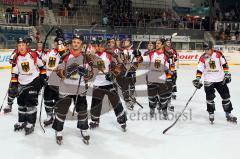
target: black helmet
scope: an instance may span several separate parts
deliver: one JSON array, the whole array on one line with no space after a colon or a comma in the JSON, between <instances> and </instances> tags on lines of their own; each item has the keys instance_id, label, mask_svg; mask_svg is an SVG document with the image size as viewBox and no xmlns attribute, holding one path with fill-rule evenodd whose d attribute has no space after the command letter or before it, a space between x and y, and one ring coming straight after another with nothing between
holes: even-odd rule
<instances>
[{"instance_id":1,"label":"black helmet","mask_svg":"<svg viewBox=\"0 0 240 159\"><path fill-rule=\"evenodd\" d=\"M19 37L16 42L18 43L16 44L23 43L28 43L27 39L20 37Z\"/></svg>"},{"instance_id":2,"label":"black helmet","mask_svg":"<svg viewBox=\"0 0 240 159\"><path fill-rule=\"evenodd\" d=\"M70 39L66 39L65 41L64 39L64 44L65 46L71 44L71 40Z\"/></svg>"},{"instance_id":3,"label":"black helmet","mask_svg":"<svg viewBox=\"0 0 240 159\"><path fill-rule=\"evenodd\" d=\"M75 34L73 35L73 39L78 39L82 41L84 40L84 36L83 35Z\"/></svg>"},{"instance_id":4,"label":"black helmet","mask_svg":"<svg viewBox=\"0 0 240 159\"><path fill-rule=\"evenodd\" d=\"M213 48L213 46L212 42L208 41L210 42L204 42L203 46L203 50L209 50Z\"/></svg>"},{"instance_id":5,"label":"black helmet","mask_svg":"<svg viewBox=\"0 0 240 159\"><path fill-rule=\"evenodd\" d=\"M62 29L61 28L57 28L59 29L56 29L55 34L56 32L56 37L59 38L65 39L64 38L64 34Z\"/></svg>"}]
</instances>

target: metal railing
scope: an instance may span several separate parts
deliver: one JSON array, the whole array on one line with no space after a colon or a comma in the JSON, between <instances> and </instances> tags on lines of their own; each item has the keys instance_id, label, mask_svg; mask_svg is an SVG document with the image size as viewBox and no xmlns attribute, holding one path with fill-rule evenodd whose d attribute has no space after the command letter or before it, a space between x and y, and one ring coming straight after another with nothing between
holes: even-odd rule
<instances>
[{"instance_id":1,"label":"metal railing","mask_svg":"<svg viewBox=\"0 0 240 159\"><path fill-rule=\"evenodd\" d=\"M115 21L110 20L109 19L107 24L106 25L103 21L103 17L102 19L99 19L99 17L93 16L83 17L85 16L79 16L75 15L77 16L64 17L66 16L56 16L56 20L58 25L61 26L78 26L91 25L92 23L96 23L99 25L113 27L137 27L135 28L142 27L149 27L160 28L179 29L186 29L200 30L204 30L204 28L202 26L202 21L197 21L195 22L185 21L169 20L164 21L161 19L154 19L150 20L142 19L143 20L135 19L128 19L128 21L120 21L116 19Z\"/></svg>"},{"instance_id":2,"label":"metal railing","mask_svg":"<svg viewBox=\"0 0 240 159\"><path fill-rule=\"evenodd\" d=\"M4 24L20 25L31 26L35 26L40 24L40 17L37 15L33 16L33 14L23 13L17 14L7 13L7 12L2 15L5 17L5 21Z\"/></svg>"},{"instance_id":3,"label":"metal railing","mask_svg":"<svg viewBox=\"0 0 240 159\"><path fill-rule=\"evenodd\" d=\"M233 32L238 31L236 30L240 31L240 22L230 22L225 21L221 22L215 22L215 31L225 31L229 26L230 31Z\"/></svg>"}]
</instances>

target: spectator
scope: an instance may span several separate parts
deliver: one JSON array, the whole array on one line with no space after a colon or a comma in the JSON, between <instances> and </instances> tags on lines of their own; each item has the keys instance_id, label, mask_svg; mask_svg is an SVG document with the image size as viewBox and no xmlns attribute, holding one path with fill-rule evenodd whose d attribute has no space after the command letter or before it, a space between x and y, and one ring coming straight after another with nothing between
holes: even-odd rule
<instances>
[{"instance_id":1,"label":"spectator","mask_svg":"<svg viewBox=\"0 0 240 159\"><path fill-rule=\"evenodd\" d=\"M102 20L103 24L104 25L108 25L108 17L105 15Z\"/></svg>"},{"instance_id":2,"label":"spectator","mask_svg":"<svg viewBox=\"0 0 240 159\"><path fill-rule=\"evenodd\" d=\"M44 6L44 1L46 0L40 0L41 8L45 7Z\"/></svg>"},{"instance_id":3,"label":"spectator","mask_svg":"<svg viewBox=\"0 0 240 159\"><path fill-rule=\"evenodd\" d=\"M87 0L83 0L82 2L83 6L86 6L87 4Z\"/></svg>"},{"instance_id":4,"label":"spectator","mask_svg":"<svg viewBox=\"0 0 240 159\"><path fill-rule=\"evenodd\" d=\"M44 8L41 8L39 11L40 20L40 24L43 24L44 20L45 14Z\"/></svg>"},{"instance_id":5,"label":"spectator","mask_svg":"<svg viewBox=\"0 0 240 159\"><path fill-rule=\"evenodd\" d=\"M9 7L8 7L5 12L6 23L7 22L8 24L11 20L12 9Z\"/></svg>"},{"instance_id":6,"label":"spectator","mask_svg":"<svg viewBox=\"0 0 240 159\"><path fill-rule=\"evenodd\" d=\"M230 40L231 36L230 38L231 30L229 25L228 25L225 31L226 40Z\"/></svg>"},{"instance_id":7,"label":"spectator","mask_svg":"<svg viewBox=\"0 0 240 159\"><path fill-rule=\"evenodd\" d=\"M98 0L98 4L100 8L101 10L103 6L102 4L102 0Z\"/></svg>"},{"instance_id":8,"label":"spectator","mask_svg":"<svg viewBox=\"0 0 240 159\"><path fill-rule=\"evenodd\" d=\"M238 29L235 33L236 40L239 41L240 40L239 37L239 32Z\"/></svg>"},{"instance_id":9,"label":"spectator","mask_svg":"<svg viewBox=\"0 0 240 159\"><path fill-rule=\"evenodd\" d=\"M18 18L19 15L19 9L17 7L13 7L13 11L12 15L13 19L13 22L15 23L19 22L18 21L19 16Z\"/></svg>"}]
</instances>

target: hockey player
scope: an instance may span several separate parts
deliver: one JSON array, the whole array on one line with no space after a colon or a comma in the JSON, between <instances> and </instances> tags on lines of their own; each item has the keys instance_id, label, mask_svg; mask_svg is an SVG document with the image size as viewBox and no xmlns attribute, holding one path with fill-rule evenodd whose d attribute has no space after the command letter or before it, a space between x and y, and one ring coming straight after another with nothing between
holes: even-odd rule
<instances>
[{"instance_id":1,"label":"hockey player","mask_svg":"<svg viewBox=\"0 0 240 159\"><path fill-rule=\"evenodd\" d=\"M150 40L147 44L147 50L144 54L143 56L149 56L151 53L152 55L152 53L154 50L154 45Z\"/></svg>"},{"instance_id":2,"label":"hockey player","mask_svg":"<svg viewBox=\"0 0 240 159\"><path fill-rule=\"evenodd\" d=\"M123 95L124 99L126 105L129 110L133 110L135 102L131 99L135 99L134 95L135 93L136 74L136 71L139 65L139 63L141 63L143 59L139 50L134 50L133 47L131 40L128 38L127 38L123 40L123 50L124 51L120 52L119 56L123 62L124 65L126 69L125 74L124 72L122 76L118 76L117 79L118 82L122 90Z\"/></svg>"},{"instance_id":3,"label":"hockey player","mask_svg":"<svg viewBox=\"0 0 240 159\"><path fill-rule=\"evenodd\" d=\"M43 42L42 41L38 41L37 43L37 47L35 51L41 59L44 54L43 49L42 51L43 46Z\"/></svg>"},{"instance_id":4,"label":"hockey player","mask_svg":"<svg viewBox=\"0 0 240 159\"><path fill-rule=\"evenodd\" d=\"M160 39L156 41L156 50L149 55L150 59L149 70L148 74L146 76L148 91L148 95L150 111L150 116L154 118L155 112L155 108L157 107L157 103L159 103L159 108L158 106L159 112L162 110L163 118L167 121L168 117L167 107L169 99L171 97L172 85L172 79L171 72L169 68L168 58L164 53L165 51L163 46L164 40L165 39Z\"/></svg>"},{"instance_id":5,"label":"hockey player","mask_svg":"<svg viewBox=\"0 0 240 159\"><path fill-rule=\"evenodd\" d=\"M72 42L72 48L69 53L69 54L64 56L63 63L58 66L57 74L62 80L59 87L60 98L55 107L56 107L55 112L55 116L52 128L56 131L56 140L58 144L61 144L63 139L62 134L65 119L73 99L76 110L78 114L78 121L77 126L80 130L84 143L88 144L90 137L87 130L89 129L88 120L87 105L86 94L81 92L85 89L81 87L91 78L92 74L92 69L90 66L91 61L87 58L86 54L82 50L82 45L83 37L78 35L74 35Z\"/></svg>"},{"instance_id":6,"label":"hockey player","mask_svg":"<svg viewBox=\"0 0 240 159\"><path fill-rule=\"evenodd\" d=\"M176 86L177 74L177 68L178 54L177 52L173 47L171 39L166 39L165 44L165 52L168 57L170 66L170 70L172 71L173 75L172 74L173 83L173 87L172 98L175 99L176 99L177 85ZM172 109L171 106L169 107L173 110L174 110L174 108L172 105Z\"/></svg>"},{"instance_id":7,"label":"hockey player","mask_svg":"<svg viewBox=\"0 0 240 159\"><path fill-rule=\"evenodd\" d=\"M103 98L106 94L114 110L115 114L117 118L117 121L121 126L124 132L126 129L126 125L127 117L118 94L116 86L114 86L112 74L110 72L110 68L111 64L115 59L115 62L119 62L114 57L119 58L115 56L113 57L112 54L106 52L102 42L97 41L95 42L97 43L93 44L93 48L96 54L96 56L94 60L97 64L97 71L95 79L93 85L94 85L93 90L92 96L91 111L90 109L92 122L90 122L90 128L95 128L99 126L100 118L102 107ZM108 41L108 45L111 49L115 47L115 43L114 39L109 39Z\"/></svg>"},{"instance_id":8,"label":"hockey player","mask_svg":"<svg viewBox=\"0 0 240 159\"><path fill-rule=\"evenodd\" d=\"M44 100L45 110L47 114L47 118L48 119L44 120L44 125L45 127L51 125L53 121L54 117L53 110L55 105L59 98L59 88L60 87L49 84L44 87L44 92L43 96ZM61 56L60 56L57 48L49 50L46 54L45 53L42 57L43 60L45 64L47 71L47 76L49 77L56 69L60 61Z\"/></svg>"},{"instance_id":9,"label":"hockey player","mask_svg":"<svg viewBox=\"0 0 240 159\"><path fill-rule=\"evenodd\" d=\"M5 106L3 110L4 114L10 113L12 110L12 108L13 102L17 95L18 90L18 86L17 88L18 85L12 85L12 83L10 82L8 90L8 102L7 106ZM18 56L17 51L17 49L15 49L12 53L10 57L9 62L10 63L12 68L16 65L15 62ZM28 45L27 46L28 53L30 50L30 49Z\"/></svg>"},{"instance_id":10,"label":"hockey player","mask_svg":"<svg viewBox=\"0 0 240 159\"><path fill-rule=\"evenodd\" d=\"M41 59L39 59L37 54L36 52L32 52L27 49L27 42L24 38L19 38L17 42L17 53L18 55L14 62L16 64L15 65L12 69L11 85L18 85L19 82L19 84L17 101L18 105L18 121L19 122L14 125L14 131L25 129L25 133L26 135L31 134L34 130L34 128L37 116L37 107L36 109L38 102L38 94L43 85L46 78L46 70L43 63Z\"/></svg>"},{"instance_id":11,"label":"hockey player","mask_svg":"<svg viewBox=\"0 0 240 159\"><path fill-rule=\"evenodd\" d=\"M214 121L215 101L214 103L215 93L215 89L219 93L222 99L222 103L223 109L225 112L226 117L227 121L236 123L237 122L237 118L230 113L233 109L232 104L230 100L230 93L227 84L231 82L231 75L229 72L229 67L227 62L222 52L214 50L211 44L205 43L204 46L204 53L200 58L198 64L196 76L196 80L193 80L193 85L198 89L202 88L202 84L199 79L203 78L204 82L204 89L206 94L207 110L209 114L209 119L212 124Z\"/></svg>"}]
</instances>

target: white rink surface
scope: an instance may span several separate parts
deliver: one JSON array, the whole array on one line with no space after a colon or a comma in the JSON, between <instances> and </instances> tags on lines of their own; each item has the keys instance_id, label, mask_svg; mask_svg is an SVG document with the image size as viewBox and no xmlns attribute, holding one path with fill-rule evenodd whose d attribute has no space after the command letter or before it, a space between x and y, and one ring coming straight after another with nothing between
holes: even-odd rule
<instances>
[{"instance_id":1,"label":"white rink surface","mask_svg":"<svg viewBox=\"0 0 240 159\"><path fill-rule=\"evenodd\" d=\"M50 128L46 128L46 134L43 133L37 120L35 132L29 136L25 136L23 132L13 132L13 126L17 121L17 106L15 101L13 113L6 115L0 114L0 145L1 159L14 159L18 158L25 159L40 159L44 158L55 159L93 159L136 159L153 159L155 158L170 159L182 158L187 159L235 159L239 158L240 140L240 126L228 123L225 119L224 113L222 109L220 96L218 94L215 100L216 103L215 124L210 126L208 119L208 115L206 111L205 95L202 88L195 96L189 105L192 111L192 120L189 120L189 115L187 121L181 121L164 136L161 132L174 121L151 120L147 119L137 121L128 119L128 128L126 134L120 130L113 112L111 112L102 116L100 126L98 129L90 131L91 137L90 145L86 146L81 140L79 131L76 127L76 121L67 121L65 124L63 145L60 146L55 143L54 131ZM173 102L176 112L180 112L195 89L192 87L192 81L195 76L195 68L191 66L180 66L178 73L178 89L177 100ZM233 114L240 118L239 97L240 92L239 85L240 74L239 73L240 66L231 66L232 82L229 86L231 94L231 98L234 109ZM1 104L7 90L10 77L10 70L0 70L0 100ZM143 104L144 109L140 111L141 114L149 112L148 105L148 101L147 97L138 97L138 101ZM43 108L43 112L42 121L46 116ZM134 112L137 113L137 105ZM189 109L185 112L190 113Z\"/></svg>"}]
</instances>

